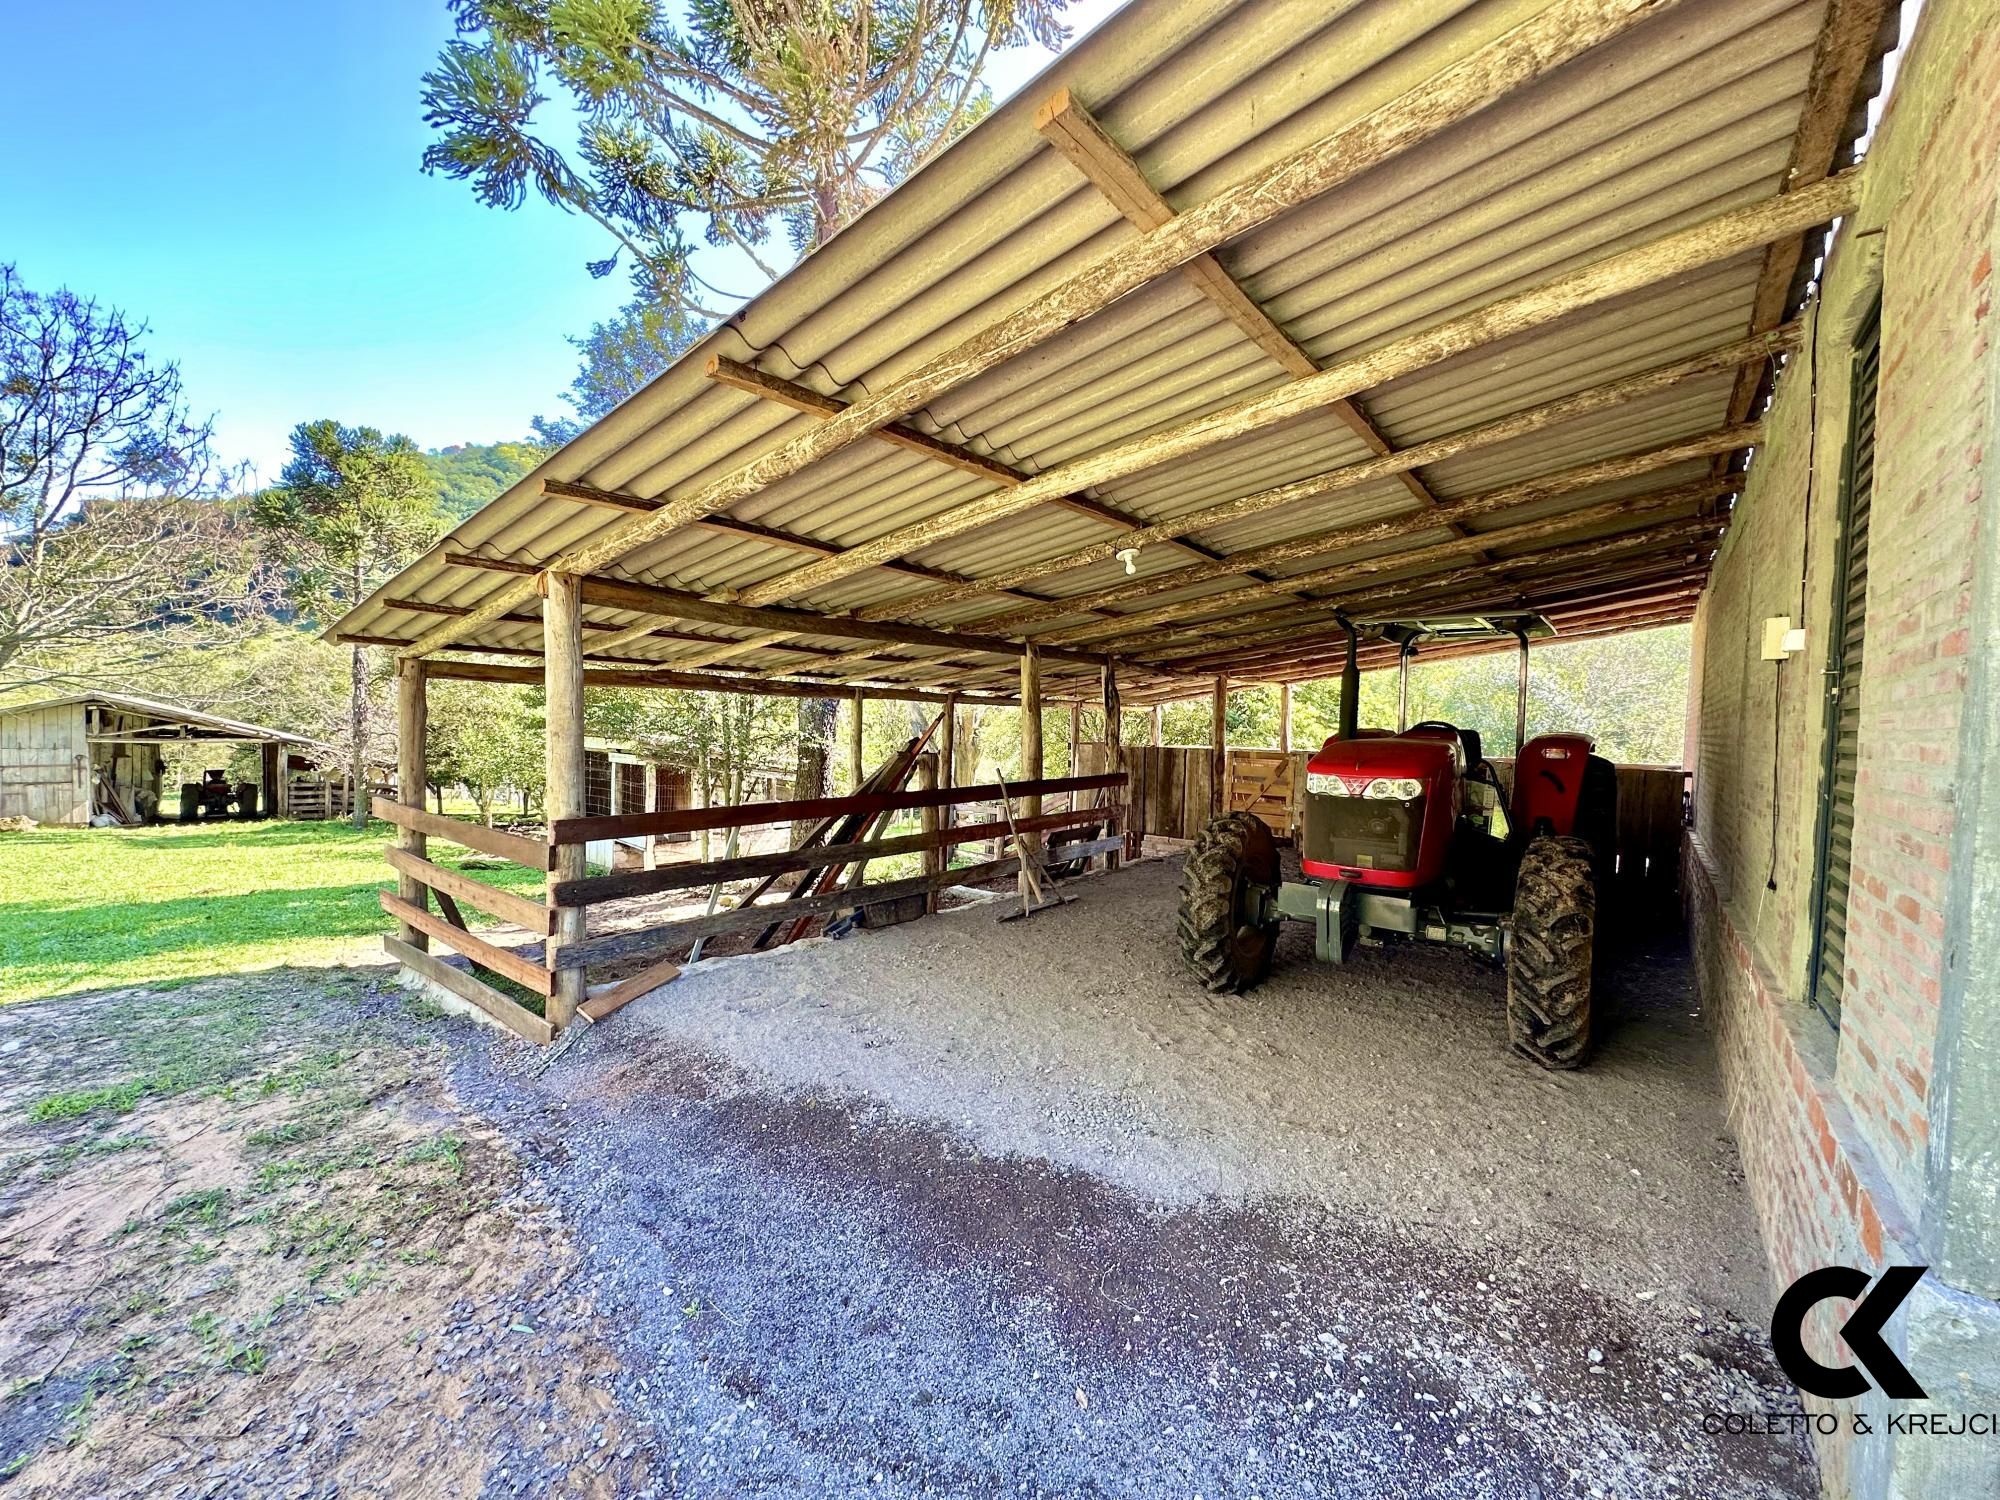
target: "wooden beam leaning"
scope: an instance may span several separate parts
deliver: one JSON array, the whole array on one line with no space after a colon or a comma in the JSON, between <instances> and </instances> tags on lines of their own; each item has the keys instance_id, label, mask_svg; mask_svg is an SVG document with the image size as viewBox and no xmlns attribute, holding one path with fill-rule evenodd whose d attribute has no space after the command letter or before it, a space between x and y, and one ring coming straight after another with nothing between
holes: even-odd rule
<instances>
[{"instance_id":1,"label":"wooden beam leaning","mask_svg":"<svg viewBox=\"0 0 2000 1500\"><path fill-rule=\"evenodd\" d=\"M1175 218L1175 211L1146 176L1136 161L1064 86L1038 109L1035 118L1037 131L1071 161L1119 212L1142 230L1155 229ZM1282 330L1209 251L1183 264L1179 272L1252 341L1294 379L1318 373L1318 362ZM1328 407L1377 457L1392 452L1392 446L1356 398L1341 398ZM1411 467L1399 470L1396 476L1420 504L1434 508L1440 503Z\"/></svg>"},{"instance_id":2,"label":"wooden beam leaning","mask_svg":"<svg viewBox=\"0 0 2000 1500\"><path fill-rule=\"evenodd\" d=\"M1056 493L1067 493L1185 457L1304 414L1338 397L1363 391L1486 344L1546 326L1574 312L1747 251L1852 211L1858 196L1858 168L1801 191L1733 210L1405 337L1306 377L1201 416L1056 466L1011 491L984 496L743 591L748 602L763 603L830 584L878 561L1003 519Z\"/></svg>"},{"instance_id":3,"label":"wooden beam leaning","mask_svg":"<svg viewBox=\"0 0 2000 1500\"><path fill-rule=\"evenodd\" d=\"M1673 0L1561 0L1443 69L1412 90L1298 150L1127 245L1121 245L1017 310L924 363L883 392L647 516L634 518L600 541L580 547L560 561L568 571L589 572L616 561L632 550L774 484L1008 360L1201 253L1229 241L1461 122L1544 74L1672 9ZM409 655L424 656L473 632L489 609L495 617L530 597L524 588L502 588L470 617L444 622L406 648ZM621 425L615 415L602 424L615 436Z\"/></svg>"},{"instance_id":4,"label":"wooden beam leaning","mask_svg":"<svg viewBox=\"0 0 2000 1500\"><path fill-rule=\"evenodd\" d=\"M1732 451L1761 439L1761 426L1751 423L1665 445L1636 454L1622 455L1466 497L1435 511L1414 511L1245 550L1229 560L1267 566L1440 528L1449 520L1456 535L1466 537L1464 522L1604 484L1635 477L1683 462ZM1087 609L1173 591L1241 571L1221 564L1201 564L1178 568L1079 597L1073 605L1066 600L980 620L983 627L1012 633L1039 620L1065 618L1084 613Z\"/></svg>"},{"instance_id":5,"label":"wooden beam leaning","mask_svg":"<svg viewBox=\"0 0 2000 1500\"><path fill-rule=\"evenodd\" d=\"M1771 332L1735 341L1705 353L1531 408L1503 419L1405 448L1383 457L1343 467L1138 528L1043 562L1025 565L964 585L948 586L908 599L868 607L856 612L860 619L910 618L932 609L1009 586L1108 561L1123 547L1143 547L1181 531L1213 528L1383 478L1404 464L1423 465L1525 437L1569 421L1640 400L1688 380L1757 363L1798 346L1801 326L1794 322Z\"/></svg>"}]
</instances>

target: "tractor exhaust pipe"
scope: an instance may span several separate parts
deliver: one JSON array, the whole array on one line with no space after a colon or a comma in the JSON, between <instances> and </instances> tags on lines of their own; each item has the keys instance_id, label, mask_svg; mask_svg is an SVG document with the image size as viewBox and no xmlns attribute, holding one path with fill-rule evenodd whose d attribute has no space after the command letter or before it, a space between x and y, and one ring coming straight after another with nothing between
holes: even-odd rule
<instances>
[{"instance_id":1,"label":"tractor exhaust pipe","mask_svg":"<svg viewBox=\"0 0 2000 1500\"><path fill-rule=\"evenodd\" d=\"M1340 740L1351 741L1358 735L1358 698L1359 694L1358 633L1353 623L1342 615L1338 621L1345 635L1345 661L1341 671L1338 732Z\"/></svg>"}]
</instances>

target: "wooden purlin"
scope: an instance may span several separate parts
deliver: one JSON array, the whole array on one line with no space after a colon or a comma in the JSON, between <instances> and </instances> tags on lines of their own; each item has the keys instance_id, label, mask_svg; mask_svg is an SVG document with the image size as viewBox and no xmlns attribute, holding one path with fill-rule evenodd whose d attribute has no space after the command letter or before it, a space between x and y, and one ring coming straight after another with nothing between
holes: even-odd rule
<instances>
[{"instance_id":1,"label":"wooden purlin","mask_svg":"<svg viewBox=\"0 0 2000 1500\"><path fill-rule=\"evenodd\" d=\"M559 561L566 571L591 573L695 519L718 512L903 417L1201 253L1221 245L1459 123L1532 81L1671 9L1671 0L1562 0L1442 69L1422 84L1262 169L1159 228L1099 259L1019 309L924 363L881 393L645 517L634 517L600 540L579 547ZM410 645L406 654L420 657L465 637L530 596L528 589L514 586L498 589L471 617L443 622Z\"/></svg>"},{"instance_id":2,"label":"wooden purlin","mask_svg":"<svg viewBox=\"0 0 2000 1500\"><path fill-rule=\"evenodd\" d=\"M1266 567L1348 548L1371 545L1454 523L1448 528L1462 540L1469 535L1466 522L1617 481L1639 477L1660 468L1729 451L1758 439L1762 430L1754 423L1621 455L1456 500L1440 511L1412 511L1248 549L1237 557ZM1105 606L1171 592L1237 571L1220 565L1197 565L1156 574L1075 598L979 619L983 629L1012 633L1035 622L1101 612ZM1047 632L1029 630L1030 638L1041 638Z\"/></svg>"},{"instance_id":3,"label":"wooden purlin","mask_svg":"<svg viewBox=\"0 0 2000 1500\"><path fill-rule=\"evenodd\" d=\"M1479 347L1547 326L1570 314L1736 255L1851 211L1858 197L1859 172L1847 172L1808 189L1729 211L1401 338L1320 371L1188 420L1059 464L1014 489L986 495L742 591L746 602L763 603L823 587L887 557L902 555L1016 514L1054 494L1063 494L1181 459L1305 414L1342 395L1370 389Z\"/></svg>"},{"instance_id":4,"label":"wooden purlin","mask_svg":"<svg viewBox=\"0 0 2000 1500\"><path fill-rule=\"evenodd\" d=\"M1657 492L1615 500L1482 533L1477 540L1493 548L1548 542L1591 526L1638 521L1676 507L1697 503L1728 481L1709 480ZM1259 584L1134 612L1111 622L1096 622L1048 633L1049 643L1073 648L1085 643L1123 655L1138 654L1115 643L1158 626L1269 597ZM1366 578L1462 557L1473 549L1471 538L1457 538L1378 557L1352 560L1299 574L1286 581L1304 588L1343 587Z\"/></svg>"},{"instance_id":5,"label":"wooden purlin","mask_svg":"<svg viewBox=\"0 0 2000 1500\"><path fill-rule=\"evenodd\" d=\"M1386 476L1397 464L1430 463L1541 432L1556 425L1652 395L1684 381L1762 361L1797 346L1800 326L1794 322L1764 335L1737 340L1710 351L1531 408L1511 416L1414 445L1383 458L1345 466L1146 525L1045 561L1024 565L969 584L949 586L903 600L869 606L856 612L861 619L913 618L927 611L1017 584L1108 561L1122 547L1143 547L1182 531L1219 527L1270 511L1346 490Z\"/></svg>"}]
</instances>

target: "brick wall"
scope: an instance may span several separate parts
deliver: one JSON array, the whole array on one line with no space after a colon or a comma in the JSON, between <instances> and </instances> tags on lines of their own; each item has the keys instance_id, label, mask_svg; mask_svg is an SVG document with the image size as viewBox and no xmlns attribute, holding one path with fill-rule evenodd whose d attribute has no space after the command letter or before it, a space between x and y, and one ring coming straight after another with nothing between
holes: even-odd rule
<instances>
[{"instance_id":1,"label":"brick wall","mask_svg":"<svg viewBox=\"0 0 2000 1500\"><path fill-rule=\"evenodd\" d=\"M1694 726L1698 738L1695 829L1686 855L1690 924L1735 1128L1772 1263L1774 1289L1816 1265L1921 1263L1928 1138L1940 1105L1933 1075L1947 954L1946 920L1978 517L1993 510L1982 479L1991 391L2000 371L1992 341L1992 249L2000 200L2000 45L1987 6L1931 0L1872 151L1863 203L1828 262L1817 318L1817 353L1795 356L1778 382L1765 436L1701 605ZM1882 351L1846 974L1839 1034L1805 1004L1824 679L1851 335L1880 286ZM1901 1461L1882 1440L1841 1436L1820 1448L1827 1489L1833 1495L1893 1493ZM1781 667L1759 659L1760 621L1771 614L1803 615L1809 648ZM1836 1363L1832 1312L1825 1308L1807 1343Z\"/></svg>"}]
</instances>

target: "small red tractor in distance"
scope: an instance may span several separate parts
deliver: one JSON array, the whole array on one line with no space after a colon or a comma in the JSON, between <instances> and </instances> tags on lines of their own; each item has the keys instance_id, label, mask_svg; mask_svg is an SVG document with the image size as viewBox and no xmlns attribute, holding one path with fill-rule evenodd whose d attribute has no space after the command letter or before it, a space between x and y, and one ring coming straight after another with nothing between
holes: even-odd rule
<instances>
[{"instance_id":1,"label":"small red tractor in distance","mask_svg":"<svg viewBox=\"0 0 2000 1500\"><path fill-rule=\"evenodd\" d=\"M1236 811L1212 820L1186 854L1177 933L1185 961L1208 991L1233 994L1267 977L1282 919L1313 923L1319 960L1343 964L1359 942L1428 941L1461 945L1507 966L1507 1026L1513 1047L1550 1069L1578 1067L1588 1055L1598 889L1610 867L1616 823L1615 770L1582 734L1549 734L1525 741L1529 639L1555 634L1539 615L1348 623L1339 730L1308 762L1300 843L1303 882L1280 881L1277 843L1264 821ZM1420 644L1510 637L1519 647L1513 796L1507 799L1476 733L1438 720L1407 725L1409 665ZM1402 672L1398 730L1359 729L1357 644L1362 631L1399 644Z\"/></svg>"}]
</instances>

